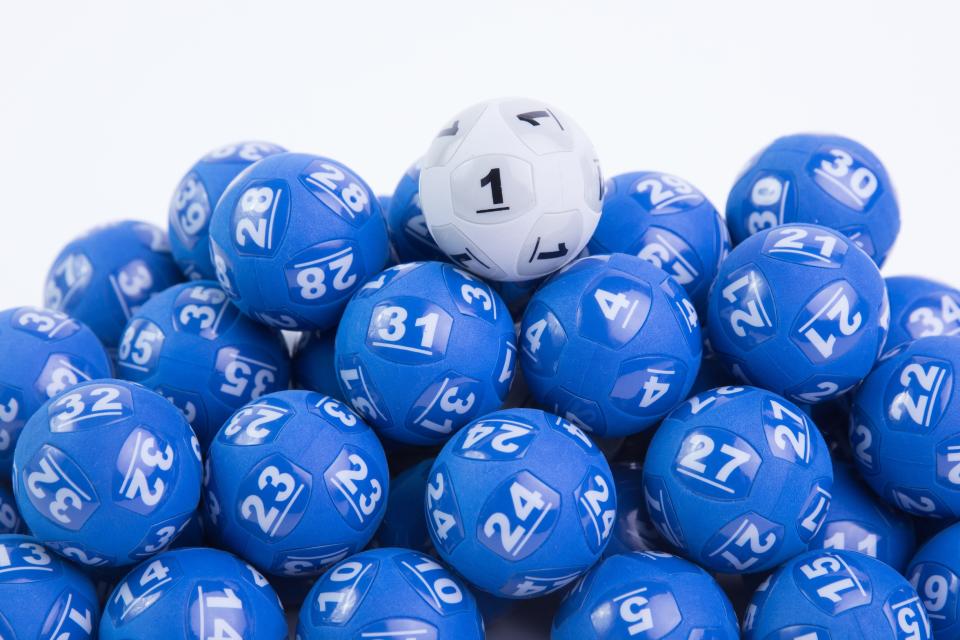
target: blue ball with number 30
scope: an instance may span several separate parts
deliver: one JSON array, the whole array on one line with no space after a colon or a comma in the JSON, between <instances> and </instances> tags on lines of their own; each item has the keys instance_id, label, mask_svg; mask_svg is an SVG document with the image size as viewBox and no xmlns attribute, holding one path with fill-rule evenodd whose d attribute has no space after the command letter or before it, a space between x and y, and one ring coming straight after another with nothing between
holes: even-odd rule
<instances>
[{"instance_id":1,"label":"blue ball with number 30","mask_svg":"<svg viewBox=\"0 0 960 640\"><path fill-rule=\"evenodd\" d=\"M418 445L440 444L474 418L499 408L507 396L516 367L516 349L513 322L506 306L490 285L472 274L446 263L407 263L390 268L363 285L347 306L336 335L335 359L342 396L381 435L391 440Z\"/></svg>"},{"instance_id":2,"label":"blue ball with number 30","mask_svg":"<svg viewBox=\"0 0 960 640\"><path fill-rule=\"evenodd\" d=\"M335 326L352 292L383 268L389 257L389 241L380 203L366 183L350 169L330 158L290 152L268 156L247 168L232 181L216 205L209 229L211 257L220 285L245 314L277 328L296 330L326 330Z\"/></svg>"},{"instance_id":3,"label":"blue ball with number 30","mask_svg":"<svg viewBox=\"0 0 960 640\"><path fill-rule=\"evenodd\" d=\"M635 255L615 254L582 258L548 280L532 297L524 313L520 334L521 364L527 385L538 404L599 436L616 437L629 435L651 427L686 397L696 378L702 355L702 339L696 309L681 285L667 273Z\"/></svg>"}]
</instances>

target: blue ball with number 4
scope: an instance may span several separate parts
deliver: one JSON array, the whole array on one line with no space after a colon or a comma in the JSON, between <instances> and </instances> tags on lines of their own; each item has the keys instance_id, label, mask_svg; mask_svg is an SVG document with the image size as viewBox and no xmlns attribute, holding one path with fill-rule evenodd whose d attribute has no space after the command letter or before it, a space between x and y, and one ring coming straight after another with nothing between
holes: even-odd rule
<instances>
[{"instance_id":1,"label":"blue ball with number 4","mask_svg":"<svg viewBox=\"0 0 960 640\"><path fill-rule=\"evenodd\" d=\"M520 334L521 364L527 385L538 404L603 438L629 435L651 427L686 397L697 376L702 354L702 341L697 312L682 286L667 273L635 255L615 254L582 258L548 280L532 297L524 313Z\"/></svg>"},{"instance_id":2,"label":"blue ball with number 4","mask_svg":"<svg viewBox=\"0 0 960 640\"><path fill-rule=\"evenodd\" d=\"M379 200L362 179L349 168L329 158L290 152L268 156L247 168L232 181L216 205L209 229L211 257L219 284L244 313L273 327L295 330L326 330L335 326L352 292L383 268L389 257L389 239Z\"/></svg>"},{"instance_id":3,"label":"blue ball with number 4","mask_svg":"<svg viewBox=\"0 0 960 640\"><path fill-rule=\"evenodd\" d=\"M516 349L513 322L505 304L491 286L474 275L444 262L405 263L391 268L364 284L347 306L336 335L335 359L342 396L381 435L391 440L418 445L440 444L470 420L501 407L507 395L516 367Z\"/></svg>"},{"instance_id":4,"label":"blue ball with number 4","mask_svg":"<svg viewBox=\"0 0 960 640\"><path fill-rule=\"evenodd\" d=\"M494 412L471 423L448 441L436 459L428 477L424 506L430 535L439 556L476 587L500 597L518 599L538 597L556 591L575 580L601 556L610 540L617 511L616 490L610 469L602 452L580 428L560 417L534 409L511 409Z\"/></svg>"},{"instance_id":5,"label":"blue ball with number 4","mask_svg":"<svg viewBox=\"0 0 960 640\"><path fill-rule=\"evenodd\" d=\"M645 457L643 482L648 514L662 537L681 553L706 568L723 573L754 573L772 569L787 559L805 550L824 522L830 503L833 477L829 451L817 427L800 408L774 393L750 387L721 387L693 397L673 411L656 431Z\"/></svg>"},{"instance_id":6,"label":"blue ball with number 4","mask_svg":"<svg viewBox=\"0 0 960 640\"><path fill-rule=\"evenodd\" d=\"M914 556L904 574L917 591L928 613L936 639L953 640L960 637L960 557L956 551L960 546L960 524L953 524L936 535L921 547Z\"/></svg>"},{"instance_id":7,"label":"blue ball with number 4","mask_svg":"<svg viewBox=\"0 0 960 640\"><path fill-rule=\"evenodd\" d=\"M167 548L192 517L199 501L201 474L199 442L180 411L163 397L139 385L119 380L101 379L83 383L49 400L32 416L23 429L14 457L14 492L21 515L31 532L56 552L86 567L113 567L134 564Z\"/></svg>"}]
</instances>

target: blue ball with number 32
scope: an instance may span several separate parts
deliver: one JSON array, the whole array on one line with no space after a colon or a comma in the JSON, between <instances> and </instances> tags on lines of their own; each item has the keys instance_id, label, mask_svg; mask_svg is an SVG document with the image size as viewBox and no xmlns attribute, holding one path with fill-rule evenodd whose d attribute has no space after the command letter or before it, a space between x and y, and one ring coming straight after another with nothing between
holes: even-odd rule
<instances>
[{"instance_id":1,"label":"blue ball with number 32","mask_svg":"<svg viewBox=\"0 0 960 640\"><path fill-rule=\"evenodd\" d=\"M635 255L615 254L583 258L552 277L534 294L525 311L520 332L521 364L527 385L538 404L599 436L616 437L630 435L652 426L688 395L698 371L702 354L702 340L696 309L680 284L667 273Z\"/></svg>"},{"instance_id":2,"label":"blue ball with number 32","mask_svg":"<svg viewBox=\"0 0 960 640\"><path fill-rule=\"evenodd\" d=\"M352 292L383 268L389 257L389 241L380 203L365 182L349 168L329 158L290 152L268 156L247 168L232 181L217 204L209 227L211 257L220 285L245 314L274 327L293 330L326 330L335 326Z\"/></svg>"},{"instance_id":3,"label":"blue ball with number 32","mask_svg":"<svg viewBox=\"0 0 960 640\"><path fill-rule=\"evenodd\" d=\"M762 386L799 403L814 404L832 400L852 388L869 373L885 343L890 317L886 288L878 268L863 251L845 237L825 227L805 224L788 224L758 233L737 246L723 263L711 290L707 324L712 348L732 373L747 383Z\"/></svg>"},{"instance_id":4,"label":"blue ball with number 32","mask_svg":"<svg viewBox=\"0 0 960 640\"><path fill-rule=\"evenodd\" d=\"M285 640L289 634L280 600L271 585L255 568L226 552L207 548L189 548L165 552L140 564L121 580L107 598L99 630L99 640L167 640L173 638L196 640L253 640Z\"/></svg>"},{"instance_id":5,"label":"blue ball with number 32","mask_svg":"<svg viewBox=\"0 0 960 640\"><path fill-rule=\"evenodd\" d=\"M493 288L478 277L446 263L426 262L403 264L390 268L363 285L348 305L336 335L335 358L342 395L384 438L409 444L426 445L442 443L466 423L503 405L516 368L516 348L513 321L507 308Z\"/></svg>"},{"instance_id":6,"label":"blue ball with number 32","mask_svg":"<svg viewBox=\"0 0 960 640\"><path fill-rule=\"evenodd\" d=\"M751 387L721 387L693 397L669 414L655 433L644 461L644 487L648 514L663 538L681 553L706 568L723 573L755 573L771 569L805 549L821 527L830 504L833 477L829 451L817 427L800 408L774 393Z\"/></svg>"},{"instance_id":7,"label":"blue ball with number 32","mask_svg":"<svg viewBox=\"0 0 960 640\"><path fill-rule=\"evenodd\" d=\"M439 556L476 587L500 597L516 599L539 597L560 589L575 580L602 555L610 539L617 511L616 490L608 463L600 450L580 428L560 417L534 409L511 409L494 412L469 424L446 443L436 459L428 477L424 506L430 535Z\"/></svg>"},{"instance_id":8,"label":"blue ball with number 32","mask_svg":"<svg viewBox=\"0 0 960 640\"><path fill-rule=\"evenodd\" d=\"M167 548L189 521L199 502L201 474L199 442L180 411L163 397L139 385L121 380L103 379L83 383L51 399L34 414L23 429L14 457L14 491L21 515L31 532L48 546L69 559L89 567L113 567L134 564Z\"/></svg>"},{"instance_id":9,"label":"blue ball with number 32","mask_svg":"<svg viewBox=\"0 0 960 640\"><path fill-rule=\"evenodd\" d=\"M960 637L960 555L956 552L960 545L960 524L953 524L936 535L921 547L911 560L904 574L918 593L928 613L936 639L951 640Z\"/></svg>"}]
</instances>

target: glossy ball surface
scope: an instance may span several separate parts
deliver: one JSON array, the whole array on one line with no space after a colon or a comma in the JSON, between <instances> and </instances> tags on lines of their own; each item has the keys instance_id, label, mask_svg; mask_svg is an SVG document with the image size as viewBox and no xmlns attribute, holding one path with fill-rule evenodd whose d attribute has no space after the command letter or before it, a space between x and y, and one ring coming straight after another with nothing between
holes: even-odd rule
<instances>
[{"instance_id":1,"label":"glossy ball surface","mask_svg":"<svg viewBox=\"0 0 960 640\"><path fill-rule=\"evenodd\" d=\"M807 415L796 406L774 393L750 387L722 387L691 398L668 416L655 433L644 461L644 484L649 516L662 536L685 555L705 568L726 573L753 573L770 569L804 550L821 527L830 504L832 479L830 456L822 436Z\"/></svg>"},{"instance_id":2,"label":"glossy ball surface","mask_svg":"<svg viewBox=\"0 0 960 640\"><path fill-rule=\"evenodd\" d=\"M889 351L903 344L922 337L945 335L954 335L960 333L960 290L930 279L908 276L896 276L885 278L890 302L890 330L885 349Z\"/></svg>"},{"instance_id":3,"label":"glossy ball surface","mask_svg":"<svg viewBox=\"0 0 960 640\"><path fill-rule=\"evenodd\" d=\"M339 399L341 395L335 362L335 331L316 331L303 333L295 345L291 367L291 371L294 385L298 388L315 391Z\"/></svg>"},{"instance_id":4,"label":"glossy ball surface","mask_svg":"<svg viewBox=\"0 0 960 640\"><path fill-rule=\"evenodd\" d=\"M919 549L904 574L917 591L928 614L936 638L947 640L960 638L960 557L956 551L960 546L960 524L953 524L936 535Z\"/></svg>"},{"instance_id":5,"label":"glossy ball surface","mask_svg":"<svg viewBox=\"0 0 960 640\"><path fill-rule=\"evenodd\" d=\"M588 242L597 225L601 212L602 182L597 156L588 138L567 115L542 102L523 98L503 98L475 104L458 114L442 128L421 161L420 200L426 224L437 245L456 263L489 280L527 280L545 276L574 259Z\"/></svg>"},{"instance_id":6,"label":"glossy ball surface","mask_svg":"<svg viewBox=\"0 0 960 640\"><path fill-rule=\"evenodd\" d=\"M387 221L391 242L396 252L399 263L419 261L446 261L447 257L437 245L429 231L420 205L419 184L421 170L419 161L407 169L397 185L390 200L390 205L387 211Z\"/></svg>"},{"instance_id":7,"label":"glossy ball surface","mask_svg":"<svg viewBox=\"0 0 960 640\"><path fill-rule=\"evenodd\" d=\"M635 256L616 254L583 258L547 281L534 295L524 313L520 332L521 364L528 387L537 403L599 436L615 437L633 434L652 426L686 397L701 364L702 342L697 312L683 288L664 271Z\"/></svg>"}]
</instances>

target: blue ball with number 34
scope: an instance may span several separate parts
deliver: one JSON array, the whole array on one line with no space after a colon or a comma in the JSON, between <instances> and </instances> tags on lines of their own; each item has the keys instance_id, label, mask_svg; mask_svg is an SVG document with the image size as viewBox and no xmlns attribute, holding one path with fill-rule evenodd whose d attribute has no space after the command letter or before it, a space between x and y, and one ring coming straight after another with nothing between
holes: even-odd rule
<instances>
[{"instance_id":1,"label":"blue ball with number 34","mask_svg":"<svg viewBox=\"0 0 960 640\"><path fill-rule=\"evenodd\" d=\"M211 257L221 287L245 314L277 328L296 330L325 330L335 326L352 292L383 268L389 257L389 239L379 200L355 172L333 159L290 152L268 156L247 168L232 181L215 207L209 230Z\"/></svg>"},{"instance_id":2,"label":"blue ball with number 34","mask_svg":"<svg viewBox=\"0 0 960 640\"><path fill-rule=\"evenodd\" d=\"M885 349L889 351L903 344L922 337L960 334L960 290L950 286L927 278L908 276L897 276L885 278L890 302L890 330Z\"/></svg>"}]
</instances>

